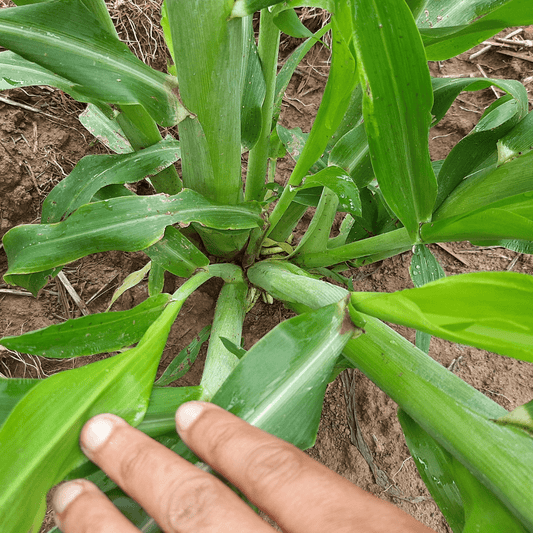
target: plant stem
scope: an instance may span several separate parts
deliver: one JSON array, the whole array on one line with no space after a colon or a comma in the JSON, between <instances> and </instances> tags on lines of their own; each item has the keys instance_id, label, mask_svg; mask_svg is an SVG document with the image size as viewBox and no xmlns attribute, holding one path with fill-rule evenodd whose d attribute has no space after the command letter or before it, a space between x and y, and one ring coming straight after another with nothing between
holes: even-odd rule
<instances>
[{"instance_id":1,"label":"plant stem","mask_svg":"<svg viewBox=\"0 0 533 533\"><path fill-rule=\"evenodd\" d=\"M248 164L245 193L245 200L262 200L264 196L265 177L267 173L270 135L272 126L273 107L274 103L280 31L273 22L273 16L267 8L261 10L258 44L258 52L261 63L266 86L266 91L261 114L261 133L255 146L250 150Z\"/></svg>"},{"instance_id":2,"label":"plant stem","mask_svg":"<svg viewBox=\"0 0 533 533\"><path fill-rule=\"evenodd\" d=\"M242 328L246 306L247 285L244 281L241 273L241 281L229 283L224 285L218 298L212 330L202 378L200 385L203 389L201 399L205 401L210 400L239 362L239 358L227 350L219 338L224 336L239 347L241 342Z\"/></svg>"},{"instance_id":3,"label":"plant stem","mask_svg":"<svg viewBox=\"0 0 533 533\"><path fill-rule=\"evenodd\" d=\"M405 228L401 228L384 234L379 235L327 250L323 252L303 254L294 259L294 262L305 268L310 268L330 266L339 263L357 258L383 253L393 250L399 253L398 250L408 251L413 245Z\"/></svg>"}]
</instances>

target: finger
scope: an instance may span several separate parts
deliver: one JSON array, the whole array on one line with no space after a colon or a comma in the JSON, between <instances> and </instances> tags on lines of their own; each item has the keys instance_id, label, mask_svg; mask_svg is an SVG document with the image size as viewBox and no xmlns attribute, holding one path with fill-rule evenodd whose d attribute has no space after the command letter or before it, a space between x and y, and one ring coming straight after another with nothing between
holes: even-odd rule
<instances>
[{"instance_id":1,"label":"finger","mask_svg":"<svg viewBox=\"0 0 533 533\"><path fill-rule=\"evenodd\" d=\"M54 517L57 526L64 533L139 533L138 529L131 524L96 486L85 480L76 480L59 485L53 499Z\"/></svg>"},{"instance_id":2,"label":"finger","mask_svg":"<svg viewBox=\"0 0 533 533\"><path fill-rule=\"evenodd\" d=\"M141 505L166 533L208 532L212 533L232 531L236 533L272 533L272 529L253 512L234 492L213 476L201 470L114 415L104 414L92 418L82 429L80 444L85 454L114 480L121 488Z\"/></svg>"},{"instance_id":3,"label":"finger","mask_svg":"<svg viewBox=\"0 0 533 533\"><path fill-rule=\"evenodd\" d=\"M189 402L178 409L176 419L178 432L189 448L203 460L246 494L250 500L276 521L283 530L293 533L321 533L325 531L348 532L426 533L430 530L394 506L371 495L312 459L297 448L244 422L237 417L212 404L197 402Z\"/></svg>"}]
</instances>

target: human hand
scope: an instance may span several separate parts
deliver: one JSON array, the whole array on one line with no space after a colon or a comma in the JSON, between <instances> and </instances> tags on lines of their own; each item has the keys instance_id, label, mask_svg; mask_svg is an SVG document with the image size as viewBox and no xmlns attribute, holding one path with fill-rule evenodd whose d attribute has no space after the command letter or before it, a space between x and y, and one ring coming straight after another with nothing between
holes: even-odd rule
<instances>
[{"instance_id":1,"label":"human hand","mask_svg":"<svg viewBox=\"0 0 533 533\"><path fill-rule=\"evenodd\" d=\"M250 500L267 514L287 533L363 532L368 533L427 533L431 531L398 508L371 495L315 461L294 446L256 428L213 404L200 402L190 402L181 406L176 413L176 424L179 435L195 454L243 492ZM81 433L80 444L85 455L109 475L121 488L141 505L166 533L220 533L272 533L273 529L220 480L198 468L114 415L102 413L86 423ZM60 485L54 496L55 517L59 528L65 533L139 533L96 486L85 480L76 480Z\"/></svg>"}]
</instances>

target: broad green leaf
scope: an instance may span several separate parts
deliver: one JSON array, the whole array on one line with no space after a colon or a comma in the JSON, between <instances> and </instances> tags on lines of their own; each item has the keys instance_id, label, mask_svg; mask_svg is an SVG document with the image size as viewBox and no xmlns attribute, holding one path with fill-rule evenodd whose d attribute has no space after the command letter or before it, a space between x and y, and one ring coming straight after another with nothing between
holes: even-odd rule
<instances>
[{"instance_id":1,"label":"broad green leaf","mask_svg":"<svg viewBox=\"0 0 533 533\"><path fill-rule=\"evenodd\" d=\"M37 379L5 378L0 378L0 429L12 410L28 391L41 381Z\"/></svg>"},{"instance_id":2,"label":"broad green leaf","mask_svg":"<svg viewBox=\"0 0 533 533\"><path fill-rule=\"evenodd\" d=\"M184 119L188 114L173 92L176 87L175 79L152 69L136 58L126 45L88 10L83 3L76 0L52 0L47 2L0 10L0 44L28 60L38 64L75 84L75 90L89 98L117 104L142 104L155 120L163 126L172 126Z\"/></svg>"},{"instance_id":3,"label":"broad green leaf","mask_svg":"<svg viewBox=\"0 0 533 533\"><path fill-rule=\"evenodd\" d=\"M185 121L179 130L180 140L182 144L183 178L185 185L203 194L208 198L227 204L238 204L242 198L241 157L241 119L242 89L246 72L244 28L242 19L229 20L233 3L216 0L203 0L200 8L198 2L183 2L179 0L165 0L176 64L180 96L186 108L198 118L204 137L201 148L196 141L197 128L191 128L190 121ZM194 166L211 167L211 174L204 176ZM207 190L196 187L196 181L207 184Z\"/></svg>"},{"instance_id":4,"label":"broad green leaf","mask_svg":"<svg viewBox=\"0 0 533 533\"><path fill-rule=\"evenodd\" d=\"M254 13L254 12L262 9L280 4L284 0L236 0L234 3L231 17L243 17ZM334 10L334 0L295 0L284 2L284 9L303 6L310 7L318 7L326 10L333 14Z\"/></svg>"},{"instance_id":5,"label":"broad green leaf","mask_svg":"<svg viewBox=\"0 0 533 533\"><path fill-rule=\"evenodd\" d=\"M449 218L473 212L483 207L489 206L507 198L533 191L533 151L529 151L519 157L501 165L494 169L489 168L476 173L461 182L446 199L435 213L432 221L439 221Z\"/></svg>"},{"instance_id":6,"label":"broad green leaf","mask_svg":"<svg viewBox=\"0 0 533 533\"><path fill-rule=\"evenodd\" d=\"M419 473L450 527L455 532L462 532L465 520L463 505L460 492L454 480L453 469L453 456L416 423L404 410L398 409L398 416L408 447Z\"/></svg>"},{"instance_id":7,"label":"broad green leaf","mask_svg":"<svg viewBox=\"0 0 533 533\"><path fill-rule=\"evenodd\" d=\"M430 219L437 192L437 184L431 165L428 147L428 132L431 121L433 95L427 62L421 40L410 11L403 0L386 0L379 3L355 0L354 42L364 91L363 106L365 124L374 172L385 200L407 229L413 241L417 240L419 224Z\"/></svg>"},{"instance_id":8,"label":"broad green leaf","mask_svg":"<svg viewBox=\"0 0 533 533\"><path fill-rule=\"evenodd\" d=\"M427 284L422 287L391 293L352 293L352 303L357 310L384 320L414 328L448 340L473 346L528 361L533 362L533 315L527 311L531 306L533 295L533 276L508 272L479 272L448 277Z\"/></svg>"},{"instance_id":9,"label":"broad green leaf","mask_svg":"<svg viewBox=\"0 0 533 533\"><path fill-rule=\"evenodd\" d=\"M204 327L187 347L180 351L178 355L172 360L158 380L153 384L157 387L164 387L179 379L186 374L194 363L199 352L203 344L208 340L211 330L211 325Z\"/></svg>"},{"instance_id":10,"label":"broad green leaf","mask_svg":"<svg viewBox=\"0 0 533 533\"><path fill-rule=\"evenodd\" d=\"M319 423L325 389L336 359L355 329L347 317L347 300L345 299L326 307L285 321L257 342L245 355L214 397L212 401L254 425L304 449L314 444Z\"/></svg>"},{"instance_id":11,"label":"broad green leaf","mask_svg":"<svg viewBox=\"0 0 533 533\"><path fill-rule=\"evenodd\" d=\"M79 448L78 439L83 424L94 415L103 412L111 412L120 416L133 425L138 425L145 414L157 366L172 324L184 300L178 300L168 305L160 317L150 326L137 347L115 356L83 367L58 373L44 380L30 390L13 410L0 431L0 449L3 459L0 465L0 477L3 481L3 489L0 495L0 522L5 533L18 533L29 530L50 487L61 480L72 469L84 463L86 459Z\"/></svg>"},{"instance_id":12,"label":"broad green leaf","mask_svg":"<svg viewBox=\"0 0 533 533\"><path fill-rule=\"evenodd\" d=\"M472 131L458 143L454 147L445 160L437 177L438 185L438 191L435 209L439 208L456 187L461 184L462 180L481 166L483 171L490 171L492 158L496 153L498 139L511 130L521 118L518 114L515 100L509 99L486 114ZM494 103L496 104L505 100L505 97Z\"/></svg>"},{"instance_id":13,"label":"broad green leaf","mask_svg":"<svg viewBox=\"0 0 533 533\"><path fill-rule=\"evenodd\" d=\"M259 215L260 207L255 204L242 204L237 206L219 205L210 202L197 193L187 189L174 196L158 195L143 197L124 197L84 205L64 221L56 224L24 225L12 229L5 235L3 240L10 267L4 278L9 282L11 274L23 274L40 271L65 264L89 254L111 250L136 251L144 249L160 240L167 226L176 223L185 226L192 222L218 229L249 229L262 225L262 220Z\"/></svg>"},{"instance_id":14,"label":"broad green leaf","mask_svg":"<svg viewBox=\"0 0 533 533\"><path fill-rule=\"evenodd\" d=\"M155 262L166 270L179 277L188 277L197 269L209 265L209 259L188 239L178 230L172 226L168 226L162 239L143 251Z\"/></svg>"},{"instance_id":15,"label":"broad green leaf","mask_svg":"<svg viewBox=\"0 0 533 533\"><path fill-rule=\"evenodd\" d=\"M89 203L98 190L110 184L118 184L131 183L142 180L146 176L156 174L176 161L181 157L179 142L174 140L165 140L140 151L118 155L93 155L85 156L74 168L70 174L57 185L48 196L43 204L42 215L42 221L46 223L60 222L61 218L70 214L82 205Z\"/></svg>"},{"instance_id":16,"label":"broad green leaf","mask_svg":"<svg viewBox=\"0 0 533 533\"><path fill-rule=\"evenodd\" d=\"M504 29L513 26L523 26L533 23L533 13L530 0L481 0L459 3L455 0L426 0L417 18L417 24L422 35L428 60L432 61L449 59L477 45Z\"/></svg>"},{"instance_id":17,"label":"broad green leaf","mask_svg":"<svg viewBox=\"0 0 533 533\"><path fill-rule=\"evenodd\" d=\"M423 225L421 231L422 237L425 242L458 241L467 240L478 245L500 241L509 241L514 242L521 241L521 246L527 245L533 234L533 191L524 193L509 197L480 208L472 212L437 221L433 223Z\"/></svg>"},{"instance_id":18,"label":"broad green leaf","mask_svg":"<svg viewBox=\"0 0 533 533\"><path fill-rule=\"evenodd\" d=\"M518 407L508 414L493 421L499 424L515 426L524 430L533 435L533 400Z\"/></svg>"},{"instance_id":19,"label":"broad green leaf","mask_svg":"<svg viewBox=\"0 0 533 533\"><path fill-rule=\"evenodd\" d=\"M434 101L432 109L432 114L434 118L433 125L439 122L453 103L461 91L476 91L485 89L494 86L500 89L511 96L517 101L519 108L519 115L524 116L528 110L528 94L523 84L515 80L510 80L478 78L431 78L434 95Z\"/></svg>"},{"instance_id":20,"label":"broad green leaf","mask_svg":"<svg viewBox=\"0 0 533 533\"><path fill-rule=\"evenodd\" d=\"M149 327L163 311L170 298L169 294L162 294L149 298L134 308L129 310L83 316L14 337L4 337L0 339L0 344L9 349L50 358L66 358L78 356L83 356L116 351L129 346L139 341Z\"/></svg>"},{"instance_id":21,"label":"broad green leaf","mask_svg":"<svg viewBox=\"0 0 533 533\"><path fill-rule=\"evenodd\" d=\"M306 177L303 185L298 188L298 190L303 190L316 187L320 185L328 188L337 196L339 203L337 211L346 212L356 216L361 214L361 201L359 197L359 191L351 178L347 175L345 170L336 166L329 166L315 174Z\"/></svg>"},{"instance_id":22,"label":"broad green leaf","mask_svg":"<svg viewBox=\"0 0 533 533\"><path fill-rule=\"evenodd\" d=\"M329 165L335 165L344 169L359 188L363 188L371 182L374 176L364 124L360 124L354 128L339 139L332 150L328 161Z\"/></svg>"},{"instance_id":23,"label":"broad green leaf","mask_svg":"<svg viewBox=\"0 0 533 533\"><path fill-rule=\"evenodd\" d=\"M89 104L85 110L79 116L79 120L86 129L103 144L114 152L120 154L133 152L134 150L115 118L111 119L95 105Z\"/></svg>"},{"instance_id":24,"label":"broad green leaf","mask_svg":"<svg viewBox=\"0 0 533 533\"><path fill-rule=\"evenodd\" d=\"M422 286L432 281L445 277L445 274L439 262L426 245L421 244L413 246L413 255L411 259L410 270L410 276L413 283L417 288ZM431 336L427 333L417 330L416 333L415 345L421 350L427 354L429 352Z\"/></svg>"},{"instance_id":25,"label":"broad green leaf","mask_svg":"<svg viewBox=\"0 0 533 533\"><path fill-rule=\"evenodd\" d=\"M107 313L112 306L115 301L123 294L128 290L138 285L145 278L146 274L150 271L151 267L151 261L149 261L144 267L137 271L131 273L127 276L119 287L115 290L113 294L110 302L106 310Z\"/></svg>"},{"instance_id":26,"label":"broad green leaf","mask_svg":"<svg viewBox=\"0 0 533 533\"><path fill-rule=\"evenodd\" d=\"M25 288L29 291L36 297L41 289L48 283L49 279L53 278L61 271L62 267L51 269L45 271L29 274L15 274L10 276L8 284L18 286Z\"/></svg>"}]
</instances>

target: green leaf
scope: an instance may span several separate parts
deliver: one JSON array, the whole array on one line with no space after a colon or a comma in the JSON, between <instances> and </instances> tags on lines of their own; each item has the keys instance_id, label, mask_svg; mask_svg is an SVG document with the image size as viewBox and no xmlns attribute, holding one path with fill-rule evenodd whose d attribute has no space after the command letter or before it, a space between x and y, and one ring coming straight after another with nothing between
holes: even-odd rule
<instances>
[{"instance_id":1,"label":"green leaf","mask_svg":"<svg viewBox=\"0 0 533 533\"><path fill-rule=\"evenodd\" d=\"M518 407L508 414L493 421L499 424L515 426L528 432L533 435L533 400Z\"/></svg>"},{"instance_id":2,"label":"green leaf","mask_svg":"<svg viewBox=\"0 0 533 533\"><path fill-rule=\"evenodd\" d=\"M173 92L176 87L176 79L154 70L136 58L126 45L87 9L83 3L76 0L52 0L27 6L0 10L0 44L28 60L38 64L75 84L75 90L89 98L117 104L142 104L155 120L163 126L171 127L189 115Z\"/></svg>"},{"instance_id":3,"label":"green leaf","mask_svg":"<svg viewBox=\"0 0 533 533\"><path fill-rule=\"evenodd\" d=\"M425 244L413 246L413 255L411 259L410 270L410 277L416 287L420 287L432 281L445 277L444 271L438 261ZM431 335L421 331L416 331L415 345L426 354L429 353Z\"/></svg>"},{"instance_id":4,"label":"green leaf","mask_svg":"<svg viewBox=\"0 0 533 533\"><path fill-rule=\"evenodd\" d=\"M136 286L145 278L146 274L150 271L151 267L151 262L148 262L144 267L137 271L130 273L124 280L120 286L115 290L113 294L110 302L106 310L107 313L112 306L115 301L123 294L128 290Z\"/></svg>"},{"instance_id":5,"label":"green leaf","mask_svg":"<svg viewBox=\"0 0 533 533\"><path fill-rule=\"evenodd\" d=\"M110 118L97 106L89 104L85 110L79 116L79 120L86 129L103 144L114 152L120 154L133 152L134 150L122 129L115 118Z\"/></svg>"},{"instance_id":6,"label":"green leaf","mask_svg":"<svg viewBox=\"0 0 533 533\"><path fill-rule=\"evenodd\" d=\"M179 277L189 277L196 269L209 266L209 259L188 239L178 230L172 226L168 226L162 239L143 251L154 261L166 270Z\"/></svg>"},{"instance_id":7,"label":"green leaf","mask_svg":"<svg viewBox=\"0 0 533 533\"><path fill-rule=\"evenodd\" d=\"M238 358L240 359L248 352L243 348L238 346L234 343L228 339L224 337L219 337L222 343L226 349Z\"/></svg>"},{"instance_id":8,"label":"green leaf","mask_svg":"<svg viewBox=\"0 0 533 533\"><path fill-rule=\"evenodd\" d=\"M436 181L431 165L428 147L428 132L431 121L433 95L427 62L421 40L410 11L403 0L386 0L379 3L355 0L354 42L364 91L363 100L363 109L373 168L385 200L407 229L413 241L417 239L419 224L430 219L437 191Z\"/></svg>"},{"instance_id":9,"label":"green leaf","mask_svg":"<svg viewBox=\"0 0 533 533\"><path fill-rule=\"evenodd\" d=\"M17 336L0 338L0 344L11 350L52 358L65 358L117 351L138 342L149 327L163 311L170 298L169 294L162 294L149 298L130 310L90 315L81 317Z\"/></svg>"},{"instance_id":10,"label":"green leaf","mask_svg":"<svg viewBox=\"0 0 533 533\"><path fill-rule=\"evenodd\" d=\"M498 151L498 164L506 163L520 156L525 152L533 150L533 113L528 113L512 130L499 140L497 145Z\"/></svg>"},{"instance_id":11,"label":"green leaf","mask_svg":"<svg viewBox=\"0 0 533 533\"><path fill-rule=\"evenodd\" d=\"M533 234L533 191L528 192L509 197L480 208L470 213L441 220L423 226L421 232L424 242L435 242L469 240L475 244L506 240L522 241L522 245L530 241Z\"/></svg>"},{"instance_id":12,"label":"green leaf","mask_svg":"<svg viewBox=\"0 0 533 533\"><path fill-rule=\"evenodd\" d=\"M481 0L473 2L464 2L459 4L454 0L426 0L417 18L417 24L421 32L426 49L427 59L433 61L449 59L473 47L506 28L514 26L523 26L533 23L533 14L529 0Z\"/></svg>"},{"instance_id":13,"label":"green leaf","mask_svg":"<svg viewBox=\"0 0 533 533\"><path fill-rule=\"evenodd\" d=\"M470 134L463 138L452 150L444 162L437 178L438 184L438 193L435 208L439 208L456 187L460 185L463 179L481 166L490 169L491 156L495 155L497 148L496 142L517 124L521 118L516 101L507 96L494 103Z\"/></svg>"},{"instance_id":14,"label":"green leaf","mask_svg":"<svg viewBox=\"0 0 533 533\"><path fill-rule=\"evenodd\" d=\"M308 28L303 25L294 9L291 8L287 9L283 9L281 12L274 16L274 22L279 29L287 35L297 38L308 38L313 36L313 34Z\"/></svg>"},{"instance_id":15,"label":"green leaf","mask_svg":"<svg viewBox=\"0 0 533 533\"><path fill-rule=\"evenodd\" d=\"M149 175L156 174L176 161L181 157L179 142L174 140L164 140L148 148L136 152L118 155L93 155L85 156L74 168L70 174L57 185L48 196L43 204L42 219L45 223L59 222L61 218L73 212L80 206L90 202L96 192L105 186L112 184L134 183Z\"/></svg>"},{"instance_id":16,"label":"green leaf","mask_svg":"<svg viewBox=\"0 0 533 533\"><path fill-rule=\"evenodd\" d=\"M83 367L58 373L44 380L30 390L13 410L0 431L0 448L3 459L0 465L0 477L3 481L3 489L0 495L0 520L5 533L17 533L30 529L49 488L61 480L68 472L86 461L78 446L79 434L84 423L95 414L109 412L119 415L134 426L140 423L147 408L155 372L171 326L184 300L178 300L168 305L160 317L150 326L137 347L115 356Z\"/></svg>"},{"instance_id":17,"label":"green leaf","mask_svg":"<svg viewBox=\"0 0 533 533\"><path fill-rule=\"evenodd\" d=\"M434 500L443 514L450 528L455 532L462 532L465 520L462 497L454 480L453 469L453 456L416 423L404 410L398 409L398 417L410 452L420 475Z\"/></svg>"},{"instance_id":18,"label":"green leaf","mask_svg":"<svg viewBox=\"0 0 533 533\"><path fill-rule=\"evenodd\" d=\"M328 162L329 165L335 165L344 169L359 188L366 187L372 180L374 176L364 124L359 124L339 139L332 150Z\"/></svg>"},{"instance_id":19,"label":"green leaf","mask_svg":"<svg viewBox=\"0 0 533 533\"><path fill-rule=\"evenodd\" d=\"M194 222L217 229L250 229L261 225L260 207L254 203L235 206L219 205L210 202L194 191L186 189L174 196L158 195L143 197L125 197L84 205L64 221L56 224L24 225L12 229L5 235L3 240L10 267L4 278L9 282L11 274L23 274L40 271L65 264L89 254L112 250L135 251L144 249L163 238L165 227L179 222L182 227Z\"/></svg>"},{"instance_id":20,"label":"green leaf","mask_svg":"<svg viewBox=\"0 0 533 533\"><path fill-rule=\"evenodd\" d=\"M155 386L160 387L166 386L177 380L186 374L194 363L199 352L203 344L208 340L211 330L211 326L209 325L204 327L187 347L180 351L178 355L173 359L159 379L155 382Z\"/></svg>"},{"instance_id":21,"label":"green leaf","mask_svg":"<svg viewBox=\"0 0 533 533\"><path fill-rule=\"evenodd\" d=\"M148 280L148 292L150 297L155 296L159 294L163 291L165 279L164 272L165 274L165 269L157 263L152 261Z\"/></svg>"},{"instance_id":22,"label":"green leaf","mask_svg":"<svg viewBox=\"0 0 533 533\"><path fill-rule=\"evenodd\" d=\"M461 91L476 91L485 89L494 86L500 89L514 98L518 102L520 116L527 114L528 108L528 94L523 85L519 81L485 78L431 78L432 85L434 93L434 103L432 109L432 114L434 117L433 125L439 122L453 103Z\"/></svg>"},{"instance_id":23,"label":"green leaf","mask_svg":"<svg viewBox=\"0 0 533 533\"><path fill-rule=\"evenodd\" d=\"M41 381L37 379L5 378L0 378L0 429L11 411L27 392Z\"/></svg>"},{"instance_id":24,"label":"green leaf","mask_svg":"<svg viewBox=\"0 0 533 533\"><path fill-rule=\"evenodd\" d=\"M304 449L314 444L319 423L325 389L336 360L355 329L347 317L347 299L315 311L292 318L279 325L254 345L245 355L214 397L212 401L254 425Z\"/></svg>"},{"instance_id":25,"label":"green leaf","mask_svg":"<svg viewBox=\"0 0 533 533\"><path fill-rule=\"evenodd\" d=\"M508 272L479 272L448 277L427 284L422 287L391 293L352 293L352 303L357 310L384 320L414 328L448 340L473 346L528 361L533 362L533 315L525 310L530 308L533 295L533 276Z\"/></svg>"}]
</instances>

